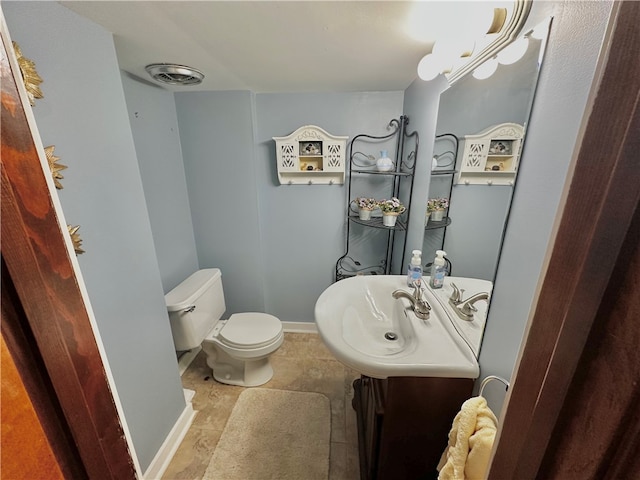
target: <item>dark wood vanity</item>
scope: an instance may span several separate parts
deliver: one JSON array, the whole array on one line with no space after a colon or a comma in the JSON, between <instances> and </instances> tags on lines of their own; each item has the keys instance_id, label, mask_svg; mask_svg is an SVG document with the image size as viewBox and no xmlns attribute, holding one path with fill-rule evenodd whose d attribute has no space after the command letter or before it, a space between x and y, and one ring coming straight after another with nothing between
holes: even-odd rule
<instances>
[{"instance_id":1,"label":"dark wood vanity","mask_svg":"<svg viewBox=\"0 0 640 480\"><path fill-rule=\"evenodd\" d=\"M353 406L357 413L360 466L360 476L362 480L417 480L436 479L438 475L436 468L442 454L448 443L448 435L454 418L464 401L471 397L474 380L461 378L393 377L381 379L362 376L354 382L354 393Z\"/></svg>"}]
</instances>

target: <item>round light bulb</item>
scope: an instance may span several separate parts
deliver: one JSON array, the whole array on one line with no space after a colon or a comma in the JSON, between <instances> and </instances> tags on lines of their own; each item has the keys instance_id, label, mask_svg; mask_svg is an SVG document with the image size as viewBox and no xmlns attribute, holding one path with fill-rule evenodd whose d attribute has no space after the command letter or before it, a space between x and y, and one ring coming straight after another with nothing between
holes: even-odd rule
<instances>
[{"instance_id":1,"label":"round light bulb","mask_svg":"<svg viewBox=\"0 0 640 480\"><path fill-rule=\"evenodd\" d=\"M473 77L480 80L486 79L493 75L498 67L498 63L497 59L493 58L488 60L478 67L473 71Z\"/></svg>"},{"instance_id":2,"label":"round light bulb","mask_svg":"<svg viewBox=\"0 0 640 480\"><path fill-rule=\"evenodd\" d=\"M418 65L417 69L418 75L422 80L429 81L435 79L443 71L445 64L444 59L437 55L432 54L428 54L422 58Z\"/></svg>"},{"instance_id":3,"label":"round light bulb","mask_svg":"<svg viewBox=\"0 0 640 480\"><path fill-rule=\"evenodd\" d=\"M499 63L505 65L509 65L514 63L521 59L527 51L529 40L527 37L523 37L514 42L508 46L498 54L497 58Z\"/></svg>"}]
</instances>

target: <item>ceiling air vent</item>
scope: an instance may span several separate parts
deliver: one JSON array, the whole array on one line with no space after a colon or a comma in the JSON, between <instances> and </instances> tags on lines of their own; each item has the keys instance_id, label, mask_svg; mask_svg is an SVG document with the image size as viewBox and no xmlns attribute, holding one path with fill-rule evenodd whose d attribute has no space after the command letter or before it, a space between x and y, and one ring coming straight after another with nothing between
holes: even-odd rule
<instances>
[{"instance_id":1,"label":"ceiling air vent","mask_svg":"<svg viewBox=\"0 0 640 480\"><path fill-rule=\"evenodd\" d=\"M172 85L196 85L201 83L204 77L203 73L193 68L187 66L172 64L158 63L160 64L151 64L146 66L145 69L153 79L161 83Z\"/></svg>"}]
</instances>

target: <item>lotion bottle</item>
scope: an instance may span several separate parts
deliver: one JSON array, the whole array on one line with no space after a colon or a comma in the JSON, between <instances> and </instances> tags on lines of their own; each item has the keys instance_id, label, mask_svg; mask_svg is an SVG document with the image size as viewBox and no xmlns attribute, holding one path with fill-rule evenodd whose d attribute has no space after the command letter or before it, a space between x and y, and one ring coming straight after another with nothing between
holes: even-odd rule
<instances>
[{"instance_id":1,"label":"lotion bottle","mask_svg":"<svg viewBox=\"0 0 640 480\"><path fill-rule=\"evenodd\" d=\"M432 289L438 289L443 287L445 274L446 276L445 261L444 257L446 254L446 252L442 250L437 250L435 258L432 265L431 270L430 280L429 284Z\"/></svg>"},{"instance_id":2,"label":"lotion bottle","mask_svg":"<svg viewBox=\"0 0 640 480\"><path fill-rule=\"evenodd\" d=\"M422 279L422 271L421 250L412 250L412 256L411 261L408 266L407 277L407 285L412 288L416 283L420 284Z\"/></svg>"}]
</instances>

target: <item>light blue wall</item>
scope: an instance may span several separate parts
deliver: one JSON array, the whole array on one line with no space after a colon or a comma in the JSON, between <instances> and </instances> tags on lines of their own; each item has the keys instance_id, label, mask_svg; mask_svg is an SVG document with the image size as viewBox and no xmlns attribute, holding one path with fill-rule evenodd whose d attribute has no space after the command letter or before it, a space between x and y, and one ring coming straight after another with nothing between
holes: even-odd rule
<instances>
[{"instance_id":1,"label":"light blue wall","mask_svg":"<svg viewBox=\"0 0 640 480\"><path fill-rule=\"evenodd\" d=\"M243 92L183 92L175 96L198 255L200 267L217 267L222 269L228 314L244 311L266 311L285 321L313 322L314 305L321 292L333 282L335 261L345 252L345 232L346 190L344 185L280 185L277 181L274 136L286 136L301 126L311 124L320 126L332 134L352 137L359 133L385 134L388 121L399 116L402 109L403 92L318 94L310 93L282 94L257 94Z\"/></svg>"},{"instance_id":2,"label":"light blue wall","mask_svg":"<svg viewBox=\"0 0 640 480\"><path fill-rule=\"evenodd\" d=\"M551 234L588 98L612 3L608 1L596 2L540 2L534 5L532 20L547 15L554 15L548 47L545 57L523 153L521 165L494 288L489 317L480 357L481 376L496 374L508 379L512 375L539 281L544 269L546 251L551 240ZM494 411L499 412L505 394L500 387L494 385L485 392Z\"/></svg>"},{"instance_id":3,"label":"light blue wall","mask_svg":"<svg viewBox=\"0 0 640 480\"><path fill-rule=\"evenodd\" d=\"M198 262L182 155L174 96L172 92L123 72L122 79L130 122L143 186L164 293L168 292L198 268Z\"/></svg>"},{"instance_id":4,"label":"light blue wall","mask_svg":"<svg viewBox=\"0 0 640 480\"><path fill-rule=\"evenodd\" d=\"M477 278L493 281L499 257L503 232L513 189L509 186L465 185L458 184L453 187L449 214L453 220L451 226L447 228L445 239L444 248L449 258L453 263L453 275L458 276Z\"/></svg>"},{"instance_id":5,"label":"light blue wall","mask_svg":"<svg viewBox=\"0 0 640 480\"><path fill-rule=\"evenodd\" d=\"M256 112L257 126L255 142L255 164L257 168L260 217L264 253L265 295L267 311L286 321L314 322L314 305L321 292L333 282L336 261L345 251L345 215L348 202L346 185L280 185L277 181L274 136L285 136L304 125L316 125L335 135L348 136L350 141L355 135L365 132L376 135L387 134L386 127L389 121L401 115L403 96L402 92L381 93L271 94L256 94Z\"/></svg>"},{"instance_id":6,"label":"light blue wall","mask_svg":"<svg viewBox=\"0 0 640 480\"><path fill-rule=\"evenodd\" d=\"M81 226L79 231L86 253L78 257L99 330L140 465L145 471L186 405L177 368L148 215L112 37L110 33L54 2L3 2L2 7L12 39L20 45L24 55L34 61L39 74L44 80L41 87L45 97L35 103L34 112L44 146L55 145L55 153L68 168L62 172L64 189L58 191L67 222Z\"/></svg>"},{"instance_id":7,"label":"light blue wall","mask_svg":"<svg viewBox=\"0 0 640 480\"><path fill-rule=\"evenodd\" d=\"M187 184L192 212L195 239L200 268L221 268L228 315L242 311L265 311L263 258L264 253L259 220L258 189L257 182L261 181L255 164L253 142L253 95L247 91L231 92L188 92L175 94Z\"/></svg>"}]
</instances>

